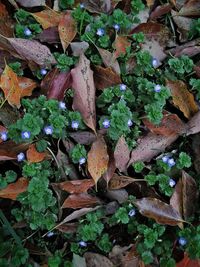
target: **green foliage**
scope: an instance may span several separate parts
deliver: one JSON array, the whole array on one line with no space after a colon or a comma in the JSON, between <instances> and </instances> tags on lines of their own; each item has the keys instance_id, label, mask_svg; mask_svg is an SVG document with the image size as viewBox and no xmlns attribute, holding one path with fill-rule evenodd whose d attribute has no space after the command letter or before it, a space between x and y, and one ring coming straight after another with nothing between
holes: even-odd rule
<instances>
[{"instance_id":1,"label":"green foliage","mask_svg":"<svg viewBox=\"0 0 200 267\"><path fill-rule=\"evenodd\" d=\"M179 157L177 161L177 164L176 165L178 169L188 168L191 167L192 163L191 158L187 153L183 152L182 151L179 155Z\"/></svg>"},{"instance_id":2,"label":"green foliage","mask_svg":"<svg viewBox=\"0 0 200 267\"><path fill-rule=\"evenodd\" d=\"M156 184L156 182L159 186L160 191L166 195L167 196L171 196L173 192L173 188L170 187L169 182L170 178L169 176L164 174L160 174L156 175L156 174L152 172L150 173L149 174L145 176L145 179L150 186L152 186Z\"/></svg>"},{"instance_id":3,"label":"green foliage","mask_svg":"<svg viewBox=\"0 0 200 267\"><path fill-rule=\"evenodd\" d=\"M132 0L131 3L131 8L132 14L137 15L140 11L144 10L145 6L141 0Z\"/></svg>"},{"instance_id":4,"label":"green foliage","mask_svg":"<svg viewBox=\"0 0 200 267\"><path fill-rule=\"evenodd\" d=\"M74 65L76 62L76 58L74 57L70 57L65 54L61 54L57 52L55 52L54 55L57 62L57 63L56 67L62 71L65 72L69 71L70 67Z\"/></svg>"},{"instance_id":5,"label":"green foliage","mask_svg":"<svg viewBox=\"0 0 200 267\"><path fill-rule=\"evenodd\" d=\"M70 8L74 5L74 0L59 0L59 6L61 9L65 9Z\"/></svg>"},{"instance_id":6,"label":"green foliage","mask_svg":"<svg viewBox=\"0 0 200 267\"><path fill-rule=\"evenodd\" d=\"M85 147L83 145L77 144L77 146L76 144L70 152L70 156L73 162L75 163L79 163L79 161L81 158L85 158L86 160L87 156L87 153Z\"/></svg>"},{"instance_id":7,"label":"green foliage","mask_svg":"<svg viewBox=\"0 0 200 267\"><path fill-rule=\"evenodd\" d=\"M60 252L58 251L56 251L54 255L48 258L48 266L51 267L57 267L61 266L62 260L62 256Z\"/></svg>"},{"instance_id":8,"label":"green foliage","mask_svg":"<svg viewBox=\"0 0 200 267\"><path fill-rule=\"evenodd\" d=\"M170 59L169 58L168 63L170 67L171 71L175 72L177 74L183 74L192 72L194 64L192 60L193 59L191 59L187 56L181 56L180 58L176 58Z\"/></svg>"},{"instance_id":9,"label":"green foliage","mask_svg":"<svg viewBox=\"0 0 200 267\"><path fill-rule=\"evenodd\" d=\"M195 90L197 99L199 100L200 98L200 79L197 79L191 78L189 82L192 87L192 90Z\"/></svg>"},{"instance_id":10,"label":"green foliage","mask_svg":"<svg viewBox=\"0 0 200 267\"><path fill-rule=\"evenodd\" d=\"M17 178L17 173L12 170L9 170L5 172L5 176L2 176L0 173L0 189L6 188L10 182L11 183L14 182Z\"/></svg>"},{"instance_id":11,"label":"green foliage","mask_svg":"<svg viewBox=\"0 0 200 267\"><path fill-rule=\"evenodd\" d=\"M106 253L110 252L112 248L112 244L109 239L109 235L107 234L103 234L99 241L97 243L98 248L102 251Z\"/></svg>"},{"instance_id":12,"label":"green foliage","mask_svg":"<svg viewBox=\"0 0 200 267\"><path fill-rule=\"evenodd\" d=\"M128 223L130 218L129 218L127 210L125 207L120 207L116 212L113 217L114 217L117 223L127 224Z\"/></svg>"},{"instance_id":13,"label":"green foliage","mask_svg":"<svg viewBox=\"0 0 200 267\"><path fill-rule=\"evenodd\" d=\"M136 173L141 173L145 166L146 165L142 162L137 162L133 164L133 167Z\"/></svg>"},{"instance_id":14,"label":"green foliage","mask_svg":"<svg viewBox=\"0 0 200 267\"><path fill-rule=\"evenodd\" d=\"M16 62L10 63L7 65L11 68L12 68L13 71L19 76L23 76L23 70L21 68L21 63L17 61Z\"/></svg>"},{"instance_id":15,"label":"green foliage","mask_svg":"<svg viewBox=\"0 0 200 267\"><path fill-rule=\"evenodd\" d=\"M145 39L145 37L143 33L141 32L137 33L136 33L132 35L133 39L138 43L143 43Z\"/></svg>"}]
</instances>

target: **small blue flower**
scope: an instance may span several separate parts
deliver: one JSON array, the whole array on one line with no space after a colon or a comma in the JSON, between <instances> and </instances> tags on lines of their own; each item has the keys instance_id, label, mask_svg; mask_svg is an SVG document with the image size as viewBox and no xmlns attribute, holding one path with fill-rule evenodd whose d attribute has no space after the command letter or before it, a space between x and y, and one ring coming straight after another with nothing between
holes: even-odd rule
<instances>
[{"instance_id":1,"label":"small blue flower","mask_svg":"<svg viewBox=\"0 0 200 267\"><path fill-rule=\"evenodd\" d=\"M126 85L124 84L120 84L120 91L125 91L126 89Z\"/></svg>"},{"instance_id":2,"label":"small blue flower","mask_svg":"<svg viewBox=\"0 0 200 267\"><path fill-rule=\"evenodd\" d=\"M158 84L159 85L155 85L154 90L156 92L160 92L161 90L161 86Z\"/></svg>"},{"instance_id":3,"label":"small blue flower","mask_svg":"<svg viewBox=\"0 0 200 267\"><path fill-rule=\"evenodd\" d=\"M53 133L53 128L50 124L49 126L44 127L44 133L47 135L52 135Z\"/></svg>"},{"instance_id":4,"label":"small blue flower","mask_svg":"<svg viewBox=\"0 0 200 267\"><path fill-rule=\"evenodd\" d=\"M81 241L78 243L80 247L87 247L87 243L85 241Z\"/></svg>"},{"instance_id":5,"label":"small blue flower","mask_svg":"<svg viewBox=\"0 0 200 267\"><path fill-rule=\"evenodd\" d=\"M63 110L66 110L66 106L65 102L61 101L59 103L59 108Z\"/></svg>"},{"instance_id":6,"label":"small blue flower","mask_svg":"<svg viewBox=\"0 0 200 267\"><path fill-rule=\"evenodd\" d=\"M24 31L24 35L27 36L31 36L32 34L31 30L29 28L25 28Z\"/></svg>"},{"instance_id":7,"label":"small blue flower","mask_svg":"<svg viewBox=\"0 0 200 267\"><path fill-rule=\"evenodd\" d=\"M84 3L80 3L80 7L81 9L85 8L85 7Z\"/></svg>"},{"instance_id":8,"label":"small blue flower","mask_svg":"<svg viewBox=\"0 0 200 267\"><path fill-rule=\"evenodd\" d=\"M51 237L55 235L54 232L49 232L47 235L47 237Z\"/></svg>"},{"instance_id":9,"label":"small blue flower","mask_svg":"<svg viewBox=\"0 0 200 267\"><path fill-rule=\"evenodd\" d=\"M130 119L129 119L127 125L128 123L129 128L130 127L133 125L133 121Z\"/></svg>"},{"instance_id":10,"label":"small blue flower","mask_svg":"<svg viewBox=\"0 0 200 267\"><path fill-rule=\"evenodd\" d=\"M169 185L170 187L174 187L176 184L175 179L174 181L171 177L169 180Z\"/></svg>"},{"instance_id":11,"label":"small blue flower","mask_svg":"<svg viewBox=\"0 0 200 267\"><path fill-rule=\"evenodd\" d=\"M24 161L25 157L25 154L22 152L18 154L17 157L17 161L19 162Z\"/></svg>"},{"instance_id":12,"label":"small blue flower","mask_svg":"<svg viewBox=\"0 0 200 267\"><path fill-rule=\"evenodd\" d=\"M135 209L131 209L128 214L131 218L132 217L135 216L136 212Z\"/></svg>"},{"instance_id":13,"label":"small blue flower","mask_svg":"<svg viewBox=\"0 0 200 267\"><path fill-rule=\"evenodd\" d=\"M96 35L97 34L99 36L103 36L105 34L105 30L101 28L97 29Z\"/></svg>"},{"instance_id":14,"label":"small blue flower","mask_svg":"<svg viewBox=\"0 0 200 267\"><path fill-rule=\"evenodd\" d=\"M72 121L71 125L72 129L73 129L77 130L79 126L79 122L77 121Z\"/></svg>"},{"instance_id":15,"label":"small blue flower","mask_svg":"<svg viewBox=\"0 0 200 267\"><path fill-rule=\"evenodd\" d=\"M162 159L163 162L166 163L168 162L169 158L168 156L163 156Z\"/></svg>"},{"instance_id":16,"label":"small blue flower","mask_svg":"<svg viewBox=\"0 0 200 267\"><path fill-rule=\"evenodd\" d=\"M86 162L86 158L82 157L79 159L79 164L81 165L85 163Z\"/></svg>"},{"instance_id":17,"label":"small blue flower","mask_svg":"<svg viewBox=\"0 0 200 267\"><path fill-rule=\"evenodd\" d=\"M47 70L45 69L41 69L40 72L41 75L44 76L47 74Z\"/></svg>"},{"instance_id":18,"label":"small blue flower","mask_svg":"<svg viewBox=\"0 0 200 267\"><path fill-rule=\"evenodd\" d=\"M110 121L108 119L104 119L103 123L102 124L105 129L106 129L110 127Z\"/></svg>"},{"instance_id":19,"label":"small blue flower","mask_svg":"<svg viewBox=\"0 0 200 267\"><path fill-rule=\"evenodd\" d=\"M8 137L8 132L5 131L0 133L1 135L1 140L3 141L7 141Z\"/></svg>"},{"instance_id":20,"label":"small blue flower","mask_svg":"<svg viewBox=\"0 0 200 267\"><path fill-rule=\"evenodd\" d=\"M118 24L114 24L113 26L116 31L119 31L120 27L120 25Z\"/></svg>"},{"instance_id":21,"label":"small blue flower","mask_svg":"<svg viewBox=\"0 0 200 267\"><path fill-rule=\"evenodd\" d=\"M153 64L151 65L155 68L157 68L159 65L159 61L155 58L153 58L151 63Z\"/></svg>"},{"instance_id":22,"label":"small blue flower","mask_svg":"<svg viewBox=\"0 0 200 267\"><path fill-rule=\"evenodd\" d=\"M170 158L167 162L168 166L171 167L172 167L176 164L174 159L172 158Z\"/></svg>"},{"instance_id":23,"label":"small blue flower","mask_svg":"<svg viewBox=\"0 0 200 267\"><path fill-rule=\"evenodd\" d=\"M187 244L187 240L183 237L180 237L178 240L179 244L182 246L183 246Z\"/></svg>"},{"instance_id":24,"label":"small blue flower","mask_svg":"<svg viewBox=\"0 0 200 267\"><path fill-rule=\"evenodd\" d=\"M22 139L29 139L31 135L30 131L23 131L21 134Z\"/></svg>"}]
</instances>

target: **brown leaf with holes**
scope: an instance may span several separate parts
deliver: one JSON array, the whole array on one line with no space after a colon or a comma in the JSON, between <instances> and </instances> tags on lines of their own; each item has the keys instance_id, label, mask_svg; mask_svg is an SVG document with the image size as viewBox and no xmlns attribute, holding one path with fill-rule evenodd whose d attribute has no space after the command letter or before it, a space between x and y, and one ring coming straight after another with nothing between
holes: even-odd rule
<instances>
[{"instance_id":1,"label":"brown leaf with holes","mask_svg":"<svg viewBox=\"0 0 200 267\"><path fill-rule=\"evenodd\" d=\"M185 128L185 123L175 114L165 113L161 122L159 125L156 125L152 123L147 119L143 119L143 122L145 125L152 133L161 135L165 136L176 135L182 133Z\"/></svg>"},{"instance_id":2,"label":"brown leaf with holes","mask_svg":"<svg viewBox=\"0 0 200 267\"><path fill-rule=\"evenodd\" d=\"M71 74L73 82L72 83L72 88L74 89L73 108L75 111L79 111L81 114L86 125L90 128L96 133L96 118L95 97L95 93L96 91L94 83L93 72L90 67L90 61L86 58L84 54L81 54L79 61L77 65L74 69L71 70Z\"/></svg>"},{"instance_id":3,"label":"brown leaf with holes","mask_svg":"<svg viewBox=\"0 0 200 267\"><path fill-rule=\"evenodd\" d=\"M106 172L106 171L108 167L109 158L107 150L107 146L103 137L99 135L92 145L90 150L88 153L88 161L87 159L88 165L88 170L93 179L96 185L101 176Z\"/></svg>"},{"instance_id":4,"label":"brown leaf with holes","mask_svg":"<svg viewBox=\"0 0 200 267\"><path fill-rule=\"evenodd\" d=\"M195 101L194 98L193 94L191 94L187 88L187 86L184 82L180 80L174 81L170 80L166 80L166 86L171 90L172 98L174 105L176 106L182 111L186 118L191 118L198 110L198 106Z\"/></svg>"},{"instance_id":5,"label":"brown leaf with holes","mask_svg":"<svg viewBox=\"0 0 200 267\"><path fill-rule=\"evenodd\" d=\"M42 27L44 29L50 28L51 27L58 26L59 23L63 16L63 14L57 12L49 8L42 11L34 13L30 13L35 19Z\"/></svg>"},{"instance_id":6,"label":"brown leaf with holes","mask_svg":"<svg viewBox=\"0 0 200 267\"><path fill-rule=\"evenodd\" d=\"M65 51L71 42L75 37L77 33L76 21L73 18L70 11L67 11L66 13L60 21L58 27L59 34L61 42L64 51L65 53Z\"/></svg>"},{"instance_id":7,"label":"brown leaf with holes","mask_svg":"<svg viewBox=\"0 0 200 267\"><path fill-rule=\"evenodd\" d=\"M96 197L94 197L86 193L81 193L79 194L73 194L68 197L64 202L61 208L69 208L73 209L84 208L96 206L98 204L100 204L100 200Z\"/></svg>"},{"instance_id":8,"label":"brown leaf with holes","mask_svg":"<svg viewBox=\"0 0 200 267\"><path fill-rule=\"evenodd\" d=\"M126 49L131 46L131 42L129 41L127 37L123 36L121 36L117 35L115 40L113 44L114 49L115 47L114 57L117 58L120 56L125 54L126 53Z\"/></svg>"},{"instance_id":9,"label":"brown leaf with holes","mask_svg":"<svg viewBox=\"0 0 200 267\"><path fill-rule=\"evenodd\" d=\"M35 82L30 79L23 77L18 77L12 69L7 65L6 66L1 76L0 86L4 93L5 98L11 106L15 106L18 108L21 106L20 99L25 96L30 96L32 93L33 89L37 86L36 82Z\"/></svg>"},{"instance_id":10,"label":"brown leaf with holes","mask_svg":"<svg viewBox=\"0 0 200 267\"><path fill-rule=\"evenodd\" d=\"M135 179L131 177L127 176L120 176L115 173L114 174L109 182L109 187L108 185L109 190L114 190L123 188L132 183L135 182L140 181L137 179Z\"/></svg>"},{"instance_id":11,"label":"brown leaf with holes","mask_svg":"<svg viewBox=\"0 0 200 267\"><path fill-rule=\"evenodd\" d=\"M138 207L139 211L142 215L155 220L157 223L167 225L176 226L180 226L180 223L184 222L183 221L183 220L177 211L170 205L155 198L144 198L137 200L133 203Z\"/></svg>"},{"instance_id":12,"label":"brown leaf with holes","mask_svg":"<svg viewBox=\"0 0 200 267\"><path fill-rule=\"evenodd\" d=\"M122 172L126 171L128 162L129 162L130 156L130 151L126 142L125 138L122 136L121 136L118 141L115 147L114 153L115 163L116 167L118 168L120 172Z\"/></svg>"},{"instance_id":13,"label":"brown leaf with holes","mask_svg":"<svg viewBox=\"0 0 200 267\"><path fill-rule=\"evenodd\" d=\"M95 85L97 89L102 90L108 87L116 85L121 83L121 79L119 75L117 73L113 71L111 67L104 68L101 66L95 66L94 69L94 79Z\"/></svg>"},{"instance_id":14,"label":"brown leaf with holes","mask_svg":"<svg viewBox=\"0 0 200 267\"><path fill-rule=\"evenodd\" d=\"M9 184L6 188L0 190L0 198L6 198L14 200L16 200L17 196L21 193L25 192L27 190L28 184L29 182L27 178L21 177L14 183Z\"/></svg>"},{"instance_id":15,"label":"brown leaf with holes","mask_svg":"<svg viewBox=\"0 0 200 267\"><path fill-rule=\"evenodd\" d=\"M44 152L38 152L36 149L36 148L35 144L31 144L29 147L29 148L26 153L27 159L29 163L35 163L40 162L44 160L47 154Z\"/></svg>"},{"instance_id":16,"label":"brown leaf with holes","mask_svg":"<svg viewBox=\"0 0 200 267\"><path fill-rule=\"evenodd\" d=\"M68 181L62 182L57 184L60 189L68 192L72 194L78 194L87 192L88 190L89 189L95 185L94 181L91 179L82 179L84 180L80 180Z\"/></svg>"}]
</instances>

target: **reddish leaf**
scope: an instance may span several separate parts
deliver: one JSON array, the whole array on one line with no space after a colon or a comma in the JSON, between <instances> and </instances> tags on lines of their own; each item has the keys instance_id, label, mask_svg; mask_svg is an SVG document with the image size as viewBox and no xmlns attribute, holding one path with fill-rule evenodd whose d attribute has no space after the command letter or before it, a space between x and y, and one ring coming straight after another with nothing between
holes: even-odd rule
<instances>
[{"instance_id":1,"label":"reddish leaf","mask_svg":"<svg viewBox=\"0 0 200 267\"><path fill-rule=\"evenodd\" d=\"M44 160L46 156L46 153L44 152L38 152L36 149L35 144L31 144L29 147L29 148L26 153L28 162L33 163L35 163L40 162Z\"/></svg>"},{"instance_id":2,"label":"reddish leaf","mask_svg":"<svg viewBox=\"0 0 200 267\"><path fill-rule=\"evenodd\" d=\"M125 138L122 136L121 136L118 141L116 145L114 153L115 163L116 167L122 172L126 171L128 162L129 162L130 156L130 151L126 142Z\"/></svg>"},{"instance_id":3,"label":"reddish leaf","mask_svg":"<svg viewBox=\"0 0 200 267\"><path fill-rule=\"evenodd\" d=\"M46 29L50 27L58 26L59 23L63 16L63 14L61 14L49 8L44 10L43 11L34 13L30 13L35 19L43 28L44 29Z\"/></svg>"},{"instance_id":4,"label":"reddish leaf","mask_svg":"<svg viewBox=\"0 0 200 267\"><path fill-rule=\"evenodd\" d=\"M42 93L46 95L48 99L56 99L60 101L64 99L64 95L66 90L71 87L72 80L71 77L71 73L69 72L61 72L56 68L53 69L53 70L48 73L42 81L41 84Z\"/></svg>"},{"instance_id":5,"label":"reddish leaf","mask_svg":"<svg viewBox=\"0 0 200 267\"><path fill-rule=\"evenodd\" d=\"M100 55L102 59L104 64L107 67L111 67L119 76L120 74L120 67L118 62L116 58L114 57L116 56L107 50L101 48L97 48Z\"/></svg>"},{"instance_id":6,"label":"reddish leaf","mask_svg":"<svg viewBox=\"0 0 200 267\"><path fill-rule=\"evenodd\" d=\"M112 190L119 189L123 188L132 183L135 182L140 181L137 179L135 179L131 177L125 176L120 176L116 174L115 173L109 182L109 190Z\"/></svg>"},{"instance_id":7,"label":"reddish leaf","mask_svg":"<svg viewBox=\"0 0 200 267\"><path fill-rule=\"evenodd\" d=\"M70 208L74 209L90 207L94 206L98 204L100 204L100 200L97 198L90 195L86 193L82 193L80 194L73 194L68 197L64 202L61 208Z\"/></svg>"},{"instance_id":8,"label":"reddish leaf","mask_svg":"<svg viewBox=\"0 0 200 267\"><path fill-rule=\"evenodd\" d=\"M166 113L166 115L165 113L161 122L158 126L153 124L148 120L147 119L143 119L143 122L148 129L153 133L155 134L159 134L165 136L176 135L182 133L185 128L185 125L181 120L176 114L172 114Z\"/></svg>"},{"instance_id":9,"label":"reddish leaf","mask_svg":"<svg viewBox=\"0 0 200 267\"><path fill-rule=\"evenodd\" d=\"M196 17L200 16L200 1L198 0L189 0L185 2L184 6L180 9L179 14L181 16L198 16Z\"/></svg>"},{"instance_id":10,"label":"reddish leaf","mask_svg":"<svg viewBox=\"0 0 200 267\"><path fill-rule=\"evenodd\" d=\"M44 6L46 5L46 1L44 0L16 0L16 3L17 1L20 5L24 7L29 7L27 8L32 7Z\"/></svg>"},{"instance_id":11,"label":"reddish leaf","mask_svg":"<svg viewBox=\"0 0 200 267\"><path fill-rule=\"evenodd\" d=\"M93 179L96 185L102 175L104 174L108 167L109 157L107 151L107 147L103 137L102 136L98 136L94 143L93 143L89 152L88 153L88 170Z\"/></svg>"},{"instance_id":12,"label":"reddish leaf","mask_svg":"<svg viewBox=\"0 0 200 267\"><path fill-rule=\"evenodd\" d=\"M51 27L47 29L42 31L42 32L35 37L35 39L40 40L40 42L48 43L49 44L53 44L60 43L60 39L59 37L58 28L56 27Z\"/></svg>"},{"instance_id":13,"label":"reddish leaf","mask_svg":"<svg viewBox=\"0 0 200 267\"><path fill-rule=\"evenodd\" d=\"M59 34L61 42L64 51L65 53L65 51L71 42L75 37L77 33L76 22L72 17L71 14L71 12L67 11L66 13L60 21L58 27Z\"/></svg>"},{"instance_id":14,"label":"reddish leaf","mask_svg":"<svg viewBox=\"0 0 200 267\"><path fill-rule=\"evenodd\" d=\"M184 114L186 118L191 118L198 110L198 106L195 101L194 98L194 96L188 91L187 86L183 81L179 80L175 81L167 80L166 82L166 86L170 88L174 105L178 107Z\"/></svg>"},{"instance_id":15,"label":"reddish leaf","mask_svg":"<svg viewBox=\"0 0 200 267\"><path fill-rule=\"evenodd\" d=\"M73 109L79 111L81 114L86 125L90 128L96 133L96 119L95 98L95 87L94 83L93 72L90 68L90 61L86 58L84 54L82 54L79 59L79 63L78 64L75 68L71 70L72 80L73 78L72 87L74 90Z\"/></svg>"},{"instance_id":16,"label":"reddish leaf","mask_svg":"<svg viewBox=\"0 0 200 267\"><path fill-rule=\"evenodd\" d=\"M97 89L102 90L108 87L116 85L121 83L121 79L119 75L115 72L113 71L111 67L105 68L104 68L100 66L95 66L94 69L94 79L95 85Z\"/></svg>"},{"instance_id":17,"label":"reddish leaf","mask_svg":"<svg viewBox=\"0 0 200 267\"><path fill-rule=\"evenodd\" d=\"M196 260L192 259L191 260L188 256L186 252L184 255L184 257L180 262L176 263L176 267L200 267L200 260L198 259Z\"/></svg>"},{"instance_id":18,"label":"reddish leaf","mask_svg":"<svg viewBox=\"0 0 200 267\"><path fill-rule=\"evenodd\" d=\"M21 105L20 100L23 96L29 96L31 95L33 90L36 86L37 84L33 81L30 79L23 77L17 77L17 76L13 70L7 65L6 66L2 75L1 74L1 79L0 86L4 93L5 97L5 98L11 106L16 106L18 109Z\"/></svg>"},{"instance_id":19,"label":"reddish leaf","mask_svg":"<svg viewBox=\"0 0 200 267\"><path fill-rule=\"evenodd\" d=\"M160 17L170 12L172 8L171 4L167 3L168 4L165 4L158 6L151 12L150 19L155 19Z\"/></svg>"},{"instance_id":20,"label":"reddish leaf","mask_svg":"<svg viewBox=\"0 0 200 267\"><path fill-rule=\"evenodd\" d=\"M73 132L69 134L76 142L77 143L85 145L89 145L93 143L95 141L96 137L94 133L93 132L85 131L79 131L77 132Z\"/></svg>"},{"instance_id":21,"label":"reddish leaf","mask_svg":"<svg viewBox=\"0 0 200 267\"><path fill-rule=\"evenodd\" d=\"M143 198L135 201L135 205L138 207L139 211L142 215L152 219L156 220L157 223L162 224L174 226L179 225L183 222L183 220L180 216L179 214L172 206L165 203L155 198Z\"/></svg>"},{"instance_id":22,"label":"reddish leaf","mask_svg":"<svg viewBox=\"0 0 200 267\"><path fill-rule=\"evenodd\" d=\"M29 183L27 178L21 177L14 183L9 184L6 188L0 190L0 198L6 198L14 200L16 200L17 196L21 193L25 192L27 190L28 184Z\"/></svg>"},{"instance_id":23,"label":"reddish leaf","mask_svg":"<svg viewBox=\"0 0 200 267\"><path fill-rule=\"evenodd\" d=\"M128 37L122 36L117 35L115 40L113 44L114 49L115 47L114 57L117 58L121 55L124 55L126 52L126 48L130 47L131 46L131 42L126 38Z\"/></svg>"},{"instance_id":24,"label":"reddish leaf","mask_svg":"<svg viewBox=\"0 0 200 267\"><path fill-rule=\"evenodd\" d=\"M5 141L7 142L2 142L0 145L0 159L1 161L6 160L12 160L17 158L17 154L24 151L28 148L29 144L27 143L20 144L16 144L12 141Z\"/></svg>"},{"instance_id":25,"label":"reddish leaf","mask_svg":"<svg viewBox=\"0 0 200 267\"><path fill-rule=\"evenodd\" d=\"M72 194L78 194L82 193L87 192L87 190L94 186L95 183L94 182L92 179L85 179L81 180L69 181L62 182L57 184L61 190L67 191L68 192Z\"/></svg>"},{"instance_id":26,"label":"reddish leaf","mask_svg":"<svg viewBox=\"0 0 200 267\"><path fill-rule=\"evenodd\" d=\"M131 154L131 158L128 164L128 166L138 161L149 161L155 156L164 151L165 151L166 147L167 147L175 141L178 137L178 135L165 136L153 134L154 133L150 133L148 134L140 140L138 146L132 150Z\"/></svg>"},{"instance_id":27,"label":"reddish leaf","mask_svg":"<svg viewBox=\"0 0 200 267\"><path fill-rule=\"evenodd\" d=\"M7 37L11 37L13 36L14 22L9 15L8 10L7 12L6 8L4 4L0 3L0 34L2 34L6 36Z\"/></svg>"}]
</instances>

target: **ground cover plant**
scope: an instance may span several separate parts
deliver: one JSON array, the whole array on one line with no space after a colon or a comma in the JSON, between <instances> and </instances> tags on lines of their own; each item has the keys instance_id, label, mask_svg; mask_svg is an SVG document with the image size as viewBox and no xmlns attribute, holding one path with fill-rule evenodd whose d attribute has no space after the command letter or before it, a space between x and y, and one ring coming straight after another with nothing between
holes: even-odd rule
<instances>
[{"instance_id":1,"label":"ground cover plant","mask_svg":"<svg viewBox=\"0 0 200 267\"><path fill-rule=\"evenodd\" d=\"M200 176L200 114L199 110L200 92L200 2L196 0L173 0L169 1L149 0L53 0L1 0L0 5L0 226L0 266L5 267L31 266L68 267L140 267L144 266L179 267L200 267L200 213L199 198Z\"/></svg>"}]
</instances>

